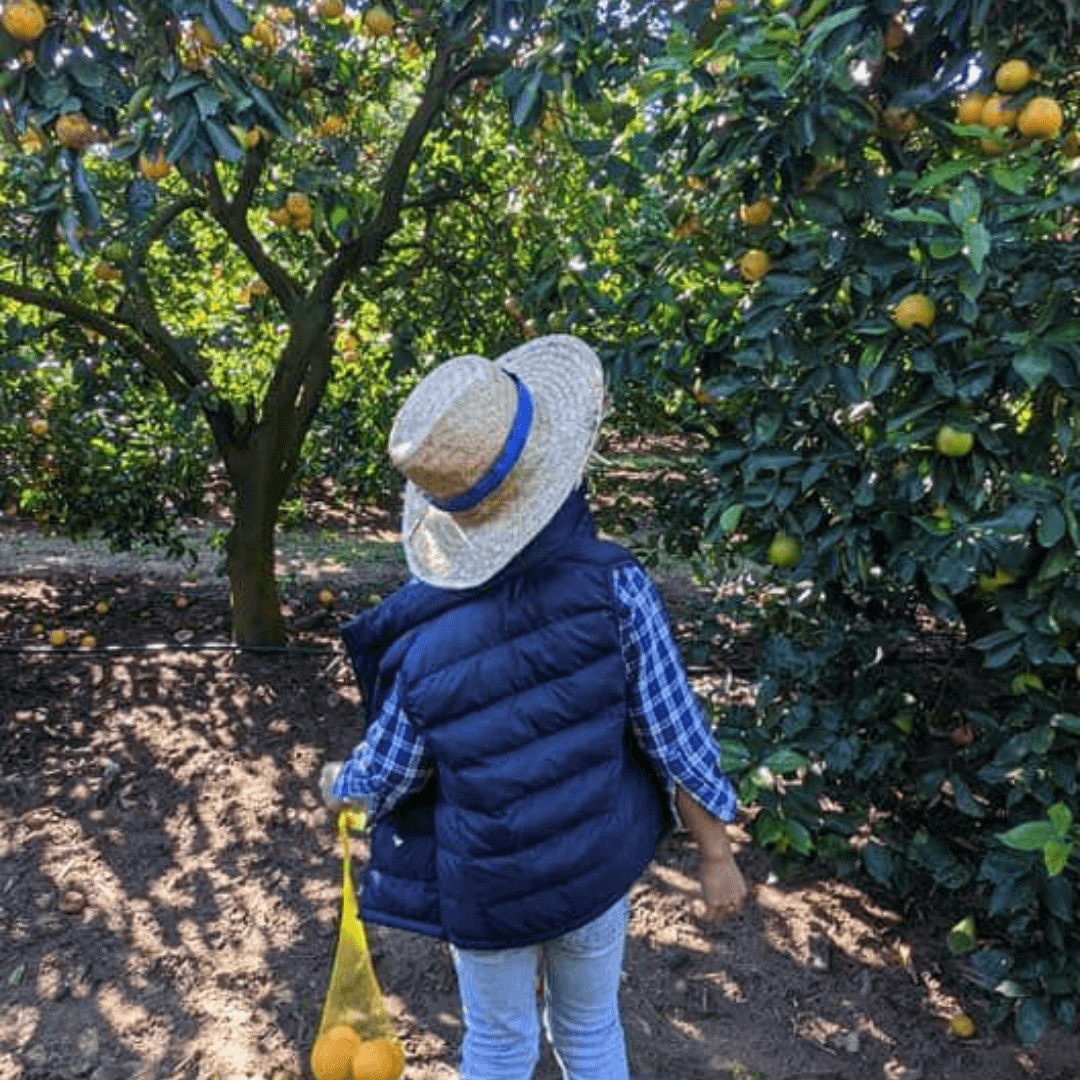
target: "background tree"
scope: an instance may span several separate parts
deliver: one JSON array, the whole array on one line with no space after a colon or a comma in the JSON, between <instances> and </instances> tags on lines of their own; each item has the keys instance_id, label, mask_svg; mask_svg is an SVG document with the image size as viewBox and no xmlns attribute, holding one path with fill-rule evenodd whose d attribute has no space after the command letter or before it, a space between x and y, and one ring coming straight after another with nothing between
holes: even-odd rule
<instances>
[{"instance_id":1,"label":"background tree","mask_svg":"<svg viewBox=\"0 0 1080 1080\"><path fill-rule=\"evenodd\" d=\"M927 881L969 909L949 941L993 1000L995 1021L1012 1017L1024 1042L1037 1039L1051 1016L1071 1026L1080 982L1073 902L1076 872L1071 849L1034 842L1064 836L1077 812L1080 457L1080 336L1075 156L1077 42L1071 5L958 0L930 5L832 0L786 5L738 2L690 5L641 87L652 108L634 147L642 180L683 210L687 224L672 239L655 230L643 239L667 281L689 274L657 370L696 399L694 426L707 442L706 475L671 508L672 535L702 539L720 569L735 555L772 571L757 600L761 648L757 705L724 718L718 733L755 816L755 839L784 855L831 857L905 894ZM898 676L931 617L962 628L984 667L978 683L960 671ZM1005 826L1041 822L1026 852L1000 842Z\"/></svg>"},{"instance_id":2,"label":"background tree","mask_svg":"<svg viewBox=\"0 0 1080 1080\"><path fill-rule=\"evenodd\" d=\"M0 294L15 304L8 332L66 341L66 357L108 341L115 371L125 363L152 372L173 402L204 417L229 478L234 518L226 550L235 639L247 644L277 643L285 638L273 570L275 522L332 374L338 306L374 313L364 328L390 334L390 353L402 365L417 359L408 280L421 267L445 274L446 226L463 221L447 211L459 202L473 208L491 197L500 149L485 140L492 128L475 122L480 97L507 112L515 127L535 127L552 92L594 101L660 46L644 6L617 14L588 4L490 3L415 4L400 11L375 3L354 11L334 0L251 9L220 0L160 3L70 2L43 9L32 0L9 0L3 15L6 210L0 225ZM216 281L244 278L243 304L222 303ZM388 285L398 311L383 302Z\"/></svg>"}]
</instances>

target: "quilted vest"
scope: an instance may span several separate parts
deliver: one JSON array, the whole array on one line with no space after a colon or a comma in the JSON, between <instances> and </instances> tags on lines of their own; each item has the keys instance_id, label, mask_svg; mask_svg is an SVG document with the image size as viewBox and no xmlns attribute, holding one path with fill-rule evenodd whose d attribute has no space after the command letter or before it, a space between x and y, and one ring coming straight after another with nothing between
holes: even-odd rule
<instances>
[{"instance_id":1,"label":"quilted vest","mask_svg":"<svg viewBox=\"0 0 1080 1080\"><path fill-rule=\"evenodd\" d=\"M471 949L504 949L553 939L592 920L623 896L653 856L657 841L672 825L664 783L638 745L627 720L625 669L610 571L633 560L623 548L597 540L582 488L570 496L551 523L497 576L473 590L444 590L413 581L341 629L372 717L400 673L403 679L403 708L423 736L436 768L430 782L375 821L361 892L361 914L364 920L430 935Z\"/></svg>"}]
</instances>

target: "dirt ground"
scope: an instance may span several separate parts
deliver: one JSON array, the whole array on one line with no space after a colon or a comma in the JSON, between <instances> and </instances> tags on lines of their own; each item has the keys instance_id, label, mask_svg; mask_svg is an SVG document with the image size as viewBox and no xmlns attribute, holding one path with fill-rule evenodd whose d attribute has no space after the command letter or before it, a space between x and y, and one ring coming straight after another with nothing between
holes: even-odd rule
<instances>
[{"instance_id":1,"label":"dirt ground","mask_svg":"<svg viewBox=\"0 0 1080 1080\"><path fill-rule=\"evenodd\" d=\"M140 558L87 560L86 548L35 543L9 527L0 536L0 1080L280 1080L308 1076L307 1056L332 957L339 895L339 853L315 784L322 762L347 755L357 737L358 695L335 632L345 614L395 586L403 571L388 533L369 533L327 557L319 534L296 547L281 567L293 644L286 652L239 653L227 647L228 594L210 559L192 568ZM1057 1031L1026 1053L984 1026L967 1042L948 1035L947 1019L965 1006L982 1020L942 942L949 914L928 904L903 918L854 885L825 878L777 882L761 855L740 844L740 860L752 884L752 901L742 916L711 929L696 920L695 846L679 834L667 841L633 890L621 1010L634 1080L1014 1080L1073 1080L1080 1075L1080 1039ZM462 1028L454 973L446 945L418 936L371 927L374 963L408 1056L407 1080L448 1080L455 1075ZM685 580L661 579L676 622L694 587ZM559 1069L545 1046L537 1080L556 1080ZM334 611L318 606L320 588L335 591ZM50 648L47 633L64 629L70 644ZM372 534L387 544L381 557L370 555Z\"/></svg>"}]
</instances>

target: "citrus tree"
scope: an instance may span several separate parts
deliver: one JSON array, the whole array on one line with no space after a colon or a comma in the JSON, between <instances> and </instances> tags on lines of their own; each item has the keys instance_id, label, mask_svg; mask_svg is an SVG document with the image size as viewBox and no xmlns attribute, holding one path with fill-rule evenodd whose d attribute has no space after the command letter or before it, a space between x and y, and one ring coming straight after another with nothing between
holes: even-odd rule
<instances>
[{"instance_id":1,"label":"citrus tree","mask_svg":"<svg viewBox=\"0 0 1080 1080\"><path fill-rule=\"evenodd\" d=\"M285 637L273 569L274 524L335 369L334 351L365 350L407 366L421 355L407 323L415 304L409 285L417 264L435 267L457 204L483 205L498 149L483 142L491 127L472 123L480 107L503 111L517 128L535 128L554 92L593 101L646 60L659 41L644 4L617 13L588 3L476 2L346 5L337 0L248 7L221 0L56 3L46 10L33 0L8 0L2 10L5 214L0 219L0 296L8 301L9 328L43 341L63 332L70 357L75 325L91 350L103 341L134 370L152 373L172 401L204 418L230 483L234 519L226 549L235 639L247 644L278 643Z\"/></svg>"},{"instance_id":2,"label":"citrus tree","mask_svg":"<svg viewBox=\"0 0 1080 1080\"><path fill-rule=\"evenodd\" d=\"M929 883L971 911L949 941L993 1000L992 1019L1012 1018L1023 1041L1037 1040L1051 1017L1073 1024L1080 983L1073 900L1077 870L1066 842L1078 806L1080 574L1080 341L1076 76L1080 61L1072 4L980 0L772 3L689 4L640 88L647 106L633 147L640 177L676 210L677 232L654 230L641 241L664 276L693 274L676 296L660 367L695 402L693 423L708 445L700 481L681 491L668 516L675 535L701 541L716 559L746 558L772 575L755 595L761 640L757 705L725 715L718 732L755 814L755 839L784 855L832 857L903 893ZM908 668L930 620L962 630L978 665L934 675L926 664Z\"/></svg>"}]
</instances>

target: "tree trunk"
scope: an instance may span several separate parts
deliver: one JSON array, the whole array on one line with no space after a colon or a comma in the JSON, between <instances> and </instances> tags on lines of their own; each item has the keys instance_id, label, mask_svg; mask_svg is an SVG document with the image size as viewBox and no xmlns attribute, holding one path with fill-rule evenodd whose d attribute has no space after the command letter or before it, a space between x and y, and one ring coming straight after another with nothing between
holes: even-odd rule
<instances>
[{"instance_id":1,"label":"tree trunk","mask_svg":"<svg viewBox=\"0 0 1080 1080\"><path fill-rule=\"evenodd\" d=\"M226 566L230 584L232 637L238 644L249 646L283 645L286 640L285 624L281 611L275 569L275 529L278 507L277 500L272 500L266 488L256 484L246 497L237 492L236 516L227 538Z\"/></svg>"},{"instance_id":2,"label":"tree trunk","mask_svg":"<svg viewBox=\"0 0 1080 1080\"><path fill-rule=\"evenodd\" d=\"M324 394L330 372L332 344L332 316L329 307L313 301L296 312L292 330L263 401L259 420L240 421L228 406L207 416L228 471L235 499L235 518L226 545L226 566L230 582L232 637L241 646L275 646L284 644L287 637L275 572L275 532L280 504L296 472L302 444Z\"/></svg>"}]
</instances>

